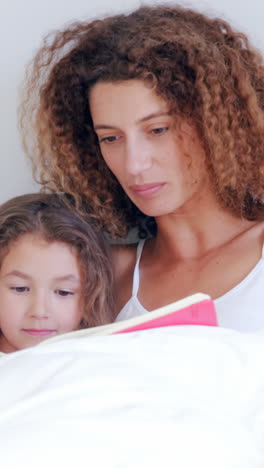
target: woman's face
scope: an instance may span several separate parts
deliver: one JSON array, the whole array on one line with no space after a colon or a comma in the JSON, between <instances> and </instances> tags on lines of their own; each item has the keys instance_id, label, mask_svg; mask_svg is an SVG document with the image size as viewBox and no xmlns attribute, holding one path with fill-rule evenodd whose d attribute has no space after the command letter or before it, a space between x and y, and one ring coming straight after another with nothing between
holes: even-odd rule
<instances>
[{"instance_id":1,"label":"woman's face","mask_svg":"<svg viewBox=\"0 0 264 468\"><path fill-rule=\"evenodd\" d=\"M204 162L204 153L195 129L185 121L181 122L180 129L175 126L175 118L170 114L167 102L159 96L141 80L129 80L117 83L107 82L97 83L90 92L90 107L95 131L98 137L102 155L106 163L118 180L129 197L142 212L150 216L159 216L173 212L183 207L201 191L208 190L207 175Z\"/></svg>"}]
</instances>

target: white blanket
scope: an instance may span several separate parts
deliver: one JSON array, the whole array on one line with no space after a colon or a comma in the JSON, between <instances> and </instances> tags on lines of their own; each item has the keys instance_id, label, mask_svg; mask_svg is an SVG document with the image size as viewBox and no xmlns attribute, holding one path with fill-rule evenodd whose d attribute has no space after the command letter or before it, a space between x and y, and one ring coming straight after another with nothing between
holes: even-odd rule
<instances>
[{"instance_id":1,"label":"white blanket","mask_svg":"<svg viewBox=\"0 0 264 468\"><path fill-rule=\"evenodd\" d=\"M102 468L171 468L264 468L264 336L244 334L218 328L188 326L164 328L113 336L72 339L48 344L44 343L33 348L4 356L0 360L0 463L3 468L81 467Z\"/></svg>"}]
</instances>

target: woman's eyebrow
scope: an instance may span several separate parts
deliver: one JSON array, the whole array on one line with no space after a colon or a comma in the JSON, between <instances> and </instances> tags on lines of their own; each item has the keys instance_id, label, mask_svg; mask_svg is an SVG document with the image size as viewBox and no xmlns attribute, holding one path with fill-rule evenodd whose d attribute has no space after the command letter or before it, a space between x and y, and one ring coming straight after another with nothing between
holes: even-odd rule
<instances>
[{"instance_id":1,"label":"woman's eyebrow","mask_svg":"<svg viewBox=\"0 0 264 468\"><path fill-rule=\"evenodd\" d=\"M93 130L108 129L114 129L115 127L110 125L100 124L99 125L95 125L93 128L95 129Z\"/></svg>"},{"instance_id":2,"label":"woman's eyebrow","mask_svg":"<svg viewBox=\"0 0 264 468\"><path fill-rule=\"evenodd\" d=\"M156 112L152 113L138 120L137 123L146 122L144 121L150 120L157 117L168 116L170 116L170 113L168 112Z\"/></svg>"},{"instance_id":3,"label":"woman's eyebrow","mask_svg":"<svg viewBox=\"0 0 264 468\"><path fill-rule=\"evenodd\" d=\"M164 116L168 116L172 115L168 112L154 112L137 120L136 121L137 124L140 123L159 117ZM113 129L116 127L113 125L99 124L94 126L94 130L105 129Z\"/></svg>"}]
</instances>

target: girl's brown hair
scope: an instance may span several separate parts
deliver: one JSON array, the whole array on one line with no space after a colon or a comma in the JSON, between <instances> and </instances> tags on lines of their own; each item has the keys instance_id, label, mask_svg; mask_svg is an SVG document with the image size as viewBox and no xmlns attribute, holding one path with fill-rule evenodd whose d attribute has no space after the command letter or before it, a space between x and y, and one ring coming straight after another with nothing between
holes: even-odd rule
<instances>
[{"instance_id":1,"label":"girl's brown hair","mask_svg":"<svg viewBox=\"0 0 264 468\"><path fill-rule=\"evenodd\" d=\"M15 241L25 234L32 233L40 234L48 242L62 242L70 247L77 258L81 275L81 306L83 310L83 319L80 327L90 327L105 324L113 321L115 314L114 308L112 263L108 244L102 233L97 221L93 218L83 217L76 211L72 197L64 194L44 194L34 193L13 198L0 206L0 265Z\"/></svg>"},{"instance_id":2,"label":"girl's brown hair","mask_svg":"<svg viewBox=\"0 0 264 468\"><path fill-rule=\"evenodd\" d=\"M205 150L207 167L218 201L237 216L258 220L263 219L264 181L264 69L262 57L250 46L247 36L234 30L226 22L219 19L212 19L190 9L163 5L142 7L129 14L119 15L89 22L74 23L62 31L47 37L34 59L27 78L24 97L20 111L21 123L26 151L32 158L36 178L45 186L69 192L76 198L77 203L87 200L102 226L112 235L122 235L128 228L140 224L143 215L128 198L115 177L111 174L103 160L94 131L89 106L89 91L96 82L135 79L152 80L156 92L168 102L173 113L178 117L191 119L198 131ZM35 139L32 134L32 124L34 129Z\"/></svg>"}]
</instances>

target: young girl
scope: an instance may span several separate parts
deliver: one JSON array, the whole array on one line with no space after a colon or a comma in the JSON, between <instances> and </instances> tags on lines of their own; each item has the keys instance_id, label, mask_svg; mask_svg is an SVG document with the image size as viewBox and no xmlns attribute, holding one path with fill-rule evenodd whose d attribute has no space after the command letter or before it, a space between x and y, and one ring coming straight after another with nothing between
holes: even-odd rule
<instances>
[{"instance_id":1,"label":"young girl","mask_svg":"<svg viewBox=\"0 0 264 468\"><path fill-rule=\"evenodd\" d=\"M151 238L134 246L115 248L114 255L116 278L118 285L118 320L138 315L199 291L207 293L215 300L219 325L245 331L252 331L264 329L264 117L264 60L250 45L247 37L220 19L207 17L196 11L172 5L144 6L130 13L70 25L45 41L35 58L27 84L22 114L22 125L25 137L37 144L26 146L43 185L56 186L57 190L69 191L78 199L86 200L102 225L111 235L119 235L131 227L139 227L142 235L142 220L149 216L152 221Z\"/></svg>"},{"instance_id":2,"label":"young girl","mask_svg":"<svg viewBox=\"0 0 264 468\"><path fill-rule=\"evenodd\" d=\"M100 325L114 321L113 282L110 256L107 243L94 218L82 217L75 208L70 197L62 194L36 194L22 195L10 200L0 206L0 351L8 353L34 345L49 337L86 327Z\"/></svg>"}]
</instances>

